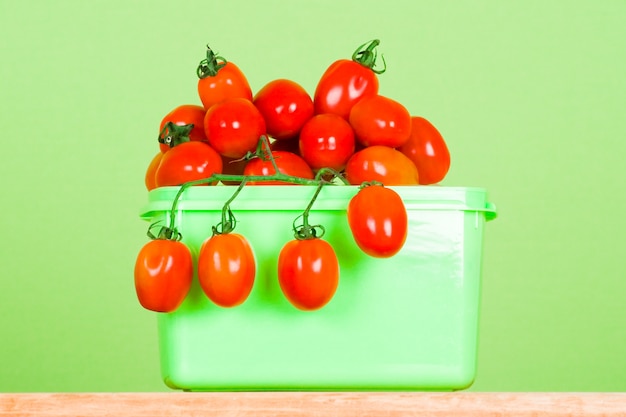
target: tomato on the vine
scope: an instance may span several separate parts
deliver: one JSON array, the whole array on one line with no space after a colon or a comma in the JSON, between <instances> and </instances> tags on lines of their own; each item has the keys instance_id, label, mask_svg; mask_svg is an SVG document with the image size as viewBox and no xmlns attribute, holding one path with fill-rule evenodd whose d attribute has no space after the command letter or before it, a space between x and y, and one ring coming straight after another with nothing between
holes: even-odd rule
<instances>
[{"instance_id":1,"label":"tomato on the vine","mask_svg":"<svg viewBox=\"0 0 626 417\"><path fill-rule=\"evenodd\" d=\"M215 234L206 240L201 246L198 256L197 274L201 288L208 298L216 304L222 307L232 307L242 304L248 297L253 287L256 271L256 264L253 250L245 237L236 233L224 233L222 234Z\"/></svg>"},{"instance_id":2,"label":"tomato on the vine","mask_svg":"<svg viewBox=\"0 0 626 417\"><path fill-rule=\"evenodd\" d=\"M242 98L251 101L253 97L251 88L246 77L237 65L217 55L207 46L206 59L202 60L197 68L198 82L198 95L206 111L214 105L226 99L235 98Z\"/></svg>"},{"instance_id":3,"label":"tomato on the vine","mask_svg":"<svg viewBox=\"0 0 626 417\"><path fill-rule=\"evenodd\" d=\"M164 154L158 167L155 174L155 184L157 187L168 186L177 186L189 181L198 180L209 177L214 174L219 174L222 170L222 160L220 155L207 143L195 141L191 141L178 144Z\"/></svg>"},{"instance_id":4,"label":"tomato on the vine","mask_svg":"<svg viewBox=\"0 0 626 417\"><path fill-rule=\"evenodd\" d=\"M241 158L249 152L254 151L258 144L260 137L266 133L266 126L262 115L250 100L239 98L225 100L212 106L206 113L204 121L204 127L208 142L219 154L231 158Z\"/></svg>"},{"instance_id":5,"label":"tomato on the vine","mask_svg":"<svg viewBox=\"0 0 626 417\"><path fill-rule=\"evenodd\" d=\"M408 141L397 149L407 156L416 165L419 175L419 183L423 185L435 184L443 180L447 174L450 167L450 154L447 146L441 134L433 124L423 117L415 116L412 119L412 125L411 134Z\"/></svg>"},{"instance_id":6,"label":"tomato on the vine","mask_svg":"<svg viewBox=\"0 0 626 417\"><path fill-rule=\"evenodd\" d=\"M315 114L334 113L347 120L351 109L358 101L365 97L377 94L379 88L378 75L386 69L374 70L377 56L375 49L379 45L379 40L374 40L359 47L354 53L351 59L340 59L334 62L328 67L319 80L314 93L314 104Z\"/></svg>"},{"instance_id":7,"label":"tomato on the vine","mask_svg":"<svg viewBox=\"0 0 626 417\"><path fill-rule=\"evenodd\" d=\"M350 201L347 210L348 223L353 236L356 243L361 250L372 257L386 258L395 255L403 246L406 240L408 225L407 211L401 198L394 190L380 185L364 185Z\"/></svg>"},{"instance_id":8,"label":"tomato on the vine","mask_svg":"<svg viewBox=\"0 0 626 417\"><path fill-rule=\"evenodd\" d=\"M167 123L170 122L178 126L193 125L193 126L188 135L189 140L194 141L206 141L206 136L204 130L204 126L203 122L206 111L203 106L190 104L185 104L176 107L165 116L161 121L159 131L162 132ZM171 147L161 142L160 146L161 152L166 152Z\"/></svg>"},{"instance_id":9,"label":"tomato on the vine","mask_svg":"<svg viewBox=\"0 0 626 417\"><path fill-rule=\"evenodd\" d=\"M362 99L353 106L349 116L349 121L355 132L356 138L362 145L367 146L383 145L395 148L402 145L408 141L411 131L411 116L408 110L400 103L390 98L379 95L375 95Z\"/></svg>"},{"instance_id":10,"label":"tomato on the vine","mask_svg":"<svg viewBox=\"0 0 626 417\"><path fill-rule=\"evenodd\" d=\"M156 177L155 173L160 164L163 154L162 152L158 152L153 158L150 162L146 171L145 178L145 185L148 191L149 191L157 187L156 184Z\"/></svg>"},{"instance_id":11,"label":"tomato on the vine","mask_svg":"<svg viewBox=\"0 0 626 417\"><path fill-rule=\"evenodd\" d=\"M311 167L314 171L323 168L330 168L340 172L354 152L355 148L355 138L353 129L347 121L340 116L328 113L330 114L319 114L311 118L303 127L300 133L299 140L299 146L300 154Z\"/></svg>"},{"instance_id":12,"label":"tomato on the vine","mask_svg":"<svg viewBox=\"0 0 626 417\"><path fill-rule=\"evenodd\" d=\"M376 181L388 185L419 185L418 171L413 162L405 155L396 149L381 145L367 147L355 152L346 165L345 172L345 177L350 184L359 185L364 182L371 181Z\"/></svg>"},{"instance_id":13,"label":"tomato on the vine","mask_svg":"<svg viewBox=\"0 0 626 417\"><path fill-rule=\"evenodd\" d=\"M290 303L299 309L307 311L320 309L332 299L338 287L339 277L339 264L335 251L328 242L319 238L310 238L301 240L295 239L286 243L279 253L278 264L278 279L281 290Z\"/></svg>"},{"instance_id":14,"label":"tomato on the vine","mask_svg":"<svg viewBox=\"0 0 626 417\"><path fill-rule=\"evenodd\" d=\"M137 256L134 271L134 279L137 297L141 305L146 309L158 312L171 312L176 310L184 300L191 287L193 275L193 265L191 252L185 244L179 241L166 238L156 238L144 245Z\"/></svg>"},{"instance_id":15,"label":"tomato on the vine","mask_svg":"<svg viewBox=\"0 0 626 417\"><path fill-rule=\"evenodd\" d=\"M296 177L308 179L314 179L314 174L311 168L302 157L287 151L274 151L272 155L280 173ZM270 176L277 173L271 161L266 158L257 157L248 162L244 169L244 175L249 176ZM287 185L292 183L278 181L250 181L246 184L255 185Z\"/></svg>"},{"instance_id":16,"label":"tomato on the vine","mask_svg":"<svg viewBox=\"0 0 626 417\"><path fill-rule=\"evenodd\" d=\"M313 102L311 98L304 88L299 84L293 81L286 79L276 79L268 83L259 90L253 98L253 102L265 119L268 134L277 140L283 140L293 138L297 136L305 122L313 116L314 111Z\"/></svg>"}]
</instances>

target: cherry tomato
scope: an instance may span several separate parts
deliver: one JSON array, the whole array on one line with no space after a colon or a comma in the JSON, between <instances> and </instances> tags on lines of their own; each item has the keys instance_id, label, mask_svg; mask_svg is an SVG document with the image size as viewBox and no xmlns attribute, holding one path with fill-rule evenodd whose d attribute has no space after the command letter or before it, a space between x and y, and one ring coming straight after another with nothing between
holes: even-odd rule
<instances>
[{"instance_id":1,"label":"cherry tomato","mask_svg":"<svg viewBox=\"0 0 626 417\"><path fill-rule=\"evenodd\" d=\"M411 116L408 110L400 103L387 97L379 95L376 95L364 98L355 104L352 109L349 116L349 122L354 129L357 140L364 146L370 146L381 145L395 148L402 145L408 141L411 131Z\"/></svg>"},{"instance_id":2,"label":"cherry tomato","mask_svg":"<svg viewBox=\"0 0 626 417\"><path fill-rule=\"evenodd\" d=\"M443 180L447 174L450 167L450 154L446 144L441 134L427 119L415 115L412 119L412 125L411 134L408 141L397 149L407 156L416 165L419 175L419 183L423 185L435 184Z\"/></svg>"},{"instance_id":3,"label":"cherry tomato","mask_svg":"<svg viewBox=\"0 0 626 417\"><path fill-rule=\"evenodd\" d=\"M168 121L180 126L193 124L193 127L189 133L189 140L196 141L206 141L206 136L204 130L204 126L203 122L206 111L203 106L189 104L185 104L175 108L162 119L159 130L161 133ZM160 143L160 148L162 152L165 152L171 148L166 144Z\"/></svg>"},{"instance_id":4,"label":"cherry tomato","mask_svg":"<svg viewBox=\"0 0 626 417\"><path fill-rule=\"evenodd\" d=\"M256 148L260 137L266 133L266 126L262 115L250 100L239 98L225 100L212 106L206 113L204 121L204 126L209 144L221 155L231 158L240 158Z\"/></svg>"},{"instance_id":5,"label":"cherry tomato","mask_svg":"<svg viewBox=\"0 0 626 417\"><path fill-rule=\"evenodd\" d=\"M347 120L351 109L361 98L378 94L379 84L377 74L384 71L374 70L376 58L375 48L379 43L378 39L358 47L351 59L340 59L332 63L323 74L316 86L313 99L315 114L334 113Z\"/></svg>"},{"instance_id":6,"label":"cherry tomato","mask_svg":"<svg viewBox=\"0 0 626 417\"><path fill-rule=\"evenodd\" d=\"M252 101L252 91L246 77L237 65L217 55L207 45L207 58L200 62L197 72L199 78L198 85L198 93L205 110L209 110L213 105L226 99L235 98L241 98Z\"/></svg>"},{"instance_id":7,"label":"cherry tomato","mask_svg":"<svg viewBox=\"0 0 626 417\"><path fill-rule=\"evenodd\" d=\"M419 181L417 169L413 163L406 155L395 149L385 146L371 146L354 153L346 165L345 172L345 176L350 184L359 185L366 181L377 181L387 185L417 185Z\"/></svg>"},{"instance_id":8,"label":"cherry tomato","mask_svg":"<svg viewBox=\"0 0 626 417\"><path fill-rule=\"evenodd\" d=\"M278 79L270 82L260 89L254 97L253 102L263 116L265 120L267 128L267 133L275 139L280 140L288 139L296 137L306 121L312 117L314 111L312 99L303 87L297 83L293 81L285 79Z\"/></svg>"},{"instance_id":9,"label":"cherry tomato","mask_svg":"<svg viewBox=\"0 0 626 417\"><path fill-rule=\"evenodd\" d=\"M302 178L311 179L315 178L312 170L305 160L299 156L290 152L282 151L275 151L272 154L279 171L284 174ZM254 158L248 162L244 169L244 175L249 176L267 176L274 175L276 172L270 160L265 160L261 158ZM289 185L292 183L277 181L273 181L251 181L247 184L254 185Z\"/></svg>"},{"instance_id":10,"label":"cherry tomato","mask_svg":"<svg viewBox=\"0 0 626 417\"><path fill-rule=\"evenodd\" d=\"M326 305L332 298L337 290L339 279L339 265L335 251L328 242L319 238L299 240L295 239L288 242L280 251L278 261L278 279L281 290L290 303L300 310L317 310Z\"/></svg>"},{"instance_id":11,"label":"cherry tomato","mask_svg":"<svg viewBox=\"0 0 626 417\"><path fill-rule=\"evenodd\" d=\"M299 145L300 153L305 160L311 167L315 171L325 167L340 171L345 167L345 165L354 152L355 148L355 138L353 129L347 121L340 116L333 114L320 114L313 117L305 124L300 133L299 140Z\"/></svg>"},{"instance_id":12,"label":"cherry tomato","mask_svg":"<svg viewBox=\"0 0 626 417\"><path fill-rule=\"evenodd\" d=\"M145 184L148 191L152 190L152 189L156 188L156 178L155 174L158 167L161 161L163 154L162 152L158 152L153 158L150 163L146 171L145 180Z\"/></svg>"},{"instance_id":13,"label":"cherry tomato","mask_svg":"<svg viewBox=\"0 0 626 417\"><path fill-rule=\"evenodd\" d=\"M184 300L192 284L193 272L192 256L187 246L179 241L159 238L152 240L142 247L136 260L134 271L134 279L137 296L141 305L146 309L158 312L171 312L176 310Z\"/></svg>"},{"instance_id":14,"label":"cherry tomato","mask_svg":"<svg viewBox=\"0 0 626 417\"><path fill-rule=\"evenodd\" d=\"M395 255L404 245L407 235L408 221L406 209L400 196L393 190L380 185L369 185L360 189L356 195L350 200L347 210L348 223L355 241L361 250L372 257L385 258Z\"/></svg>"},{"instance_id":15,"label":"cherry tomato","mask_svg":"<svg viewBox=\"0 0 626 417\"><path fill-rule=\"evenodd\" d=\"M222 307L232 307L242 304L248 297L254 284L256 269L255 257L251 247L245 237L236 233L227 233L223 234L215 234L204 242L199 250L197 272L200 285L207 297L216 304Z\"/></svg>"},{"instance_id":16,"label":"cherry tomato","mask_svg":"<svg viewBox=\"0 0 626 417\"><path fill-rule=\"evenodd\" d=\"M207 143L195 141L190 141L179 144L163 154L160 164L156 171L155 178L155 183L157 187L168 186L177 186L189 181L197 180L210 177L211 175L221 173L222 169L222 160L219 154Z\"/></svg>"}]
</instances>

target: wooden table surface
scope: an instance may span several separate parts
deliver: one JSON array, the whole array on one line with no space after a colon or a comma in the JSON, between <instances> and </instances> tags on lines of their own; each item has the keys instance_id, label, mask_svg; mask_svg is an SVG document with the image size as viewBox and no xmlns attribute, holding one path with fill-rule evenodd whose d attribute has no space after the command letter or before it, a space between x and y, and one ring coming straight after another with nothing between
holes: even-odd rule
<instances>
[{"instance_id":1,"label":"wooden table surface","mask_svg":"<svg viewBox=\"0 0 626 417\"><path fill-rule=\"evenodd\" d=\"M445 393L379 392L350 393L344 392L284 392L196 393L173 392L168 393L16 393L0 394L0 417L15 416L57 417L61 416L86 417L116 416L159 417L163 416L206 417L216 416L227 417L271 417L376 416L392 417L397 416L500 416L626 416L626 393L486 393L464 392Z\"/></svg>"}]
</instances>

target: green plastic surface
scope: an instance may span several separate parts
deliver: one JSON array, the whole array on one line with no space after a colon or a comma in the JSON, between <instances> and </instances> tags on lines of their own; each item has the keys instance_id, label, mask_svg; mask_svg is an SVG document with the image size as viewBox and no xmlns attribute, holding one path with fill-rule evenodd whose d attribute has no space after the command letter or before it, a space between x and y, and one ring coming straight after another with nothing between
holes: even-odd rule
<instances>
[{"instance_id":1,"label":"green plastic surface","mask_svg":"<svg viewBox=\"0 0 626 417\"><path fill-rule=\"evenodd\" d=\"M350 186L328 186L323 188L311 211L310 224L323 224L327 230L324 238L335 248L340 264L340 283L334 298L321 310L310 312L297 311L282 295L276 277L277 257L283 245L293 238L292 222L306 207L315 190L312 186L246 186L230 206L238 220L236 231L246 236L254 249L257 262L257 276L252 293L243 305L229 309L216 306L206 298L196 281L182 306L175 313L157 313L163 380L171 388L195 391L280 390L457 390L469 387L475 378L480 297L480 279L484 221L496 218L495 206L488 202L485 190L478 188L446 187L393 187L402 197L409 213L409 230L406 244L396 256L386 259L372 258L362 253L353 241L347 222L345 207L358 188ZM211 227L220 221L220 209L236 188L232 186L199 186L184 191L175 224L195 256L201 244L211 233ZM149 192L149 201L140 216L150 222L169 221L169 210L178 187L166 187Z\"/></svg>"}]
</instances>

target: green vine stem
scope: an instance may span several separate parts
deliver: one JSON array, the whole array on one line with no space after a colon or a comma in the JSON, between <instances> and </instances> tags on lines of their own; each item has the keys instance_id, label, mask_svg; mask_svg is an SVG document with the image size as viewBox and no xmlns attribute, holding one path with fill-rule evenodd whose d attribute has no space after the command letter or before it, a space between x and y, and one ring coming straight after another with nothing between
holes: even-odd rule
<instances>
[{"instance_id":1,"label":"green vine stem","mask_svg":"<svg viewBox=\"0 0 626 417\"><path fill-rule=\"evenodd\" d=\"M170 212L170 217L169 228L175 231L176 214L179 202L183 193L190 187L200 185L212 184L220 181L225 182L234 182L241 183L235 194L227 204L228 206L247 182L279 181L292 184L301 185L314 185L320 187L323 185L332 183L322 178L322 176L328 174L341 180L344 185L351 185L340 173L329 168L324 168L319 171L314 179L304 178L285 174L279 171L273 156L269 148L269 143L266 136L261 136L260 141L266 146L267 152L267 156L276 168L274 174L265 176L259 175L214 174L206 178L186 182L181 185L174 198ZM223 217L223 222L228 220ZM319 193L318 189L315 196Z\"/></svg>"},{"instance_id":2,"label":"green vine stem","mask_svg":"<svg viewBox=\"0 0 626 417\"><path fill-rule=\"evenodd\" d=\"M236 219L230 207L230 205L241 191L247 181L247 177L241 181L241 182L237 189L227 202L223 206L221 215L222 215L221 222L216 225L212 227L212 231L213 235L220 234L227 234L233 232L235 228L236 224Z\"/></svg>"},{"instance_id":3,"label":"green vine stem","mask_svg":"<svg viewBox=\"0 0 626 417\"><path fill-rule=\"evenodd\" d=\"M380 44L380 40L375 39L362 45L354 52L352 56L352 60L370 69L377 74L383 74L386 70L386 63L382 54L381 58L383 62L383 69L375 69L374 67L376 63L377 57L377 53L374 49Z\"/></svg>"},{"instance_id":4,"label":"green vine stem","mask_svg":"<svg viewBox=\"0 0 626 417\"><path fill-rule=\"evenodd\" d=\"M202 60L197 68L197 76L201 79L209 77L213 77L217 75L218 71L227 64L226 59L220 56L216 55L208 45L207 46L206 58Z\"/></svg>"},{"instance_id":5,"label":"green vine stem","mask_svg":"<svg viewBox=\"0 0 626 417\"><path fill-rule=\"evenodd\" d=\"M319 194L325 183L324 181L320 181L312 198L303 213L294 220L293 225L294 237L299 240L303 240L317 238L321 238L325 232L325 228L321 225L310 225L309 218L310 211ZM296 225L296 222L301 218L302 220L302 225ZM322 231L319 234L317 230Z\"/></svg>"}]
</instances>

